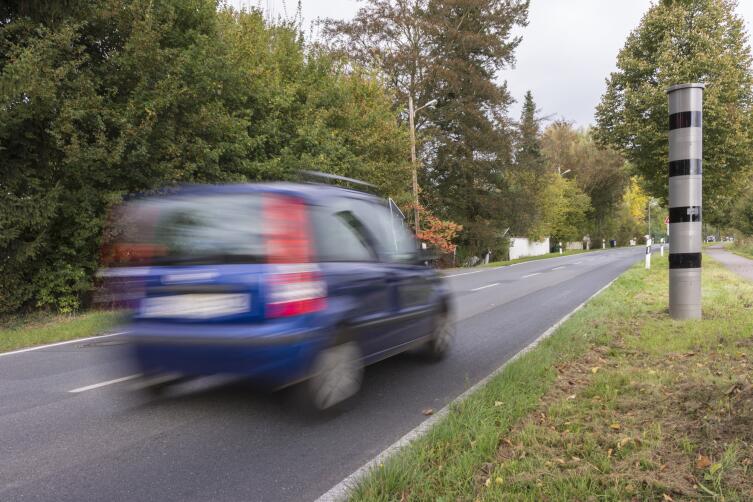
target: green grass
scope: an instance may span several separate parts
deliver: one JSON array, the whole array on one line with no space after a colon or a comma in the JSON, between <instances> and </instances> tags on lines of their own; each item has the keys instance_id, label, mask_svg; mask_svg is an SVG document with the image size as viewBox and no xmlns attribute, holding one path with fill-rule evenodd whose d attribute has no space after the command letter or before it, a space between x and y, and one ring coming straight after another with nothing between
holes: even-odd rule
<instances>
[{"instance_id":1,"label":"green grass","mask_svg":"<svg viewBox=\"0 0 753 502\"><path fill-rule=\"evenodd\" d=\"M103 333L113 328L121 318L121 314L114 312L94 311L75 315L62 315L38 314L6 320L0 328L0 352L4 352L27 347L92 336Z\"/></svg>"},{"instance_id":2,"label":"green grass","mask_svg":"<svg viewBox=\"0 0 753 502\"><path fill-rule=\"evenodd\" d=\"M738 255L751 259L753 259L753 241L747 240L748 241L736 242L731 246L727 247L727 249Z\"/></svg>"},{"instance_id":3,"label":"green grass","mask_svg":"<svg viewBox=\"0 0 753 502\"><path fill-rule=\"evenodd\" d=\"M374 471L356 487L351 498L356 501L447 500L626 500L699 499L750 500L753 496L753 350L753 285L738 279L709 258L704 261L704 320L676 323L667 314L668 282L667 258L656 257L650 272L638 263L532 351L507 366L498 376L463 402L452 405L451 412L425 435Z\"/></svg>"}]
</instances>

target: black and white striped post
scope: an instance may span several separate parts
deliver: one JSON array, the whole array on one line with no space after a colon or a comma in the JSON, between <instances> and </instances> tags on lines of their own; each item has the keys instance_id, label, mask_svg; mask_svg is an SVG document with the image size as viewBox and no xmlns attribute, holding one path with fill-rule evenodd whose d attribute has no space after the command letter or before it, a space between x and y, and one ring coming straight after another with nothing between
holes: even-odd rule
<instances>
[{"instance_id":1,"label":"black and white striped post","mask_svg":"<svg viewBox=\"0 0 753 502\"><path fill-rule=\"evenodd\" d=\"M669 275L669 308L671 317L678 320L695 319L701 318L702 187L702 105L704 84L692 83L672 86L667 90L669 102L669 222L670 226Z\"/></svg>"}]
</instances>

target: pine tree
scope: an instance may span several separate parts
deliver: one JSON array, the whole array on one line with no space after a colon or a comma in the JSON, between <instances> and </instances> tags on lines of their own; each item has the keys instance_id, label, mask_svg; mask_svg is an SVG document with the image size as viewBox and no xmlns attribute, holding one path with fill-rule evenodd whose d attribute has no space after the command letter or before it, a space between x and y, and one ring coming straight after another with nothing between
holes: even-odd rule
<instances>
[{"instance_id":1,"label":"pine tree","mask_svg":"<svg viewBox=\"0 0 753 502\"><path fill-rule=\"evenodd\" d=\"M515 147L515 159L516 169L524 169L539 174L543 174L546 168L542 154L541 147L541 133L540 120L537 115L538 111L533 98L532 92L530 90L525 93L522 109L520 122L518 128L518 140Z\"/></svg>"},{"instance_id":2,"label":"pine tree","mask_svg":"<svg viewBox=\"0 0 753 502\"><path fill-rule=\"evenodd\" d=\"M511 230L515 236L525 236L535 239L545 237L546 229L543 198L546 185L552 182L552 173L547 172L547 167L541 149L541 140L540 121L531 91L527 91L524 97L520 121L518 125L514 150L514 163L507 176L510 188L510 198L512 218Z\"/></svg>"}]
</instances>

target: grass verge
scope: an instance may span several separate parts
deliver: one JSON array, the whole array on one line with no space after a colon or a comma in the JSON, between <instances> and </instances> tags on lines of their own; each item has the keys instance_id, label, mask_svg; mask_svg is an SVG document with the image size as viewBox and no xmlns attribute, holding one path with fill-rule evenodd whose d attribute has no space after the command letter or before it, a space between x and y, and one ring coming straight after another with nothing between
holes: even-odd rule
<instances>
[{"instance_id":1,"label":"grass verge","mask_svg":"<svg viewBox=\"0 0 753 502\"><path fill-rule=\"evenodd\" d=\"M558 252L550 253L544 255L523 257L512 260L507 260L491 262L488 264L480 265L477 267L482 268L502 266L519 263L563 256L573 255L590 252L601 251L600 247L599 249L583 250L571 250L563 251L562 256Z\"/></svg>"},{"instance_id":2,"label":"grass verge","mask_svg":"<svg viewBox=\"0 0 753 502\"><path fill-rule=\"evenodd\" d=\"M427 434L374 470L351 494L354 501L450 500L454 501L541 500L697 500L703 498L726 500L751 500L753 496L753 334L753 285L739 279L710 259L704 261L704 320L687 322L672 322L667 313L668 275L666 258L655 257L652 271L636 265L532 351L507 366L503 372L463 402L453 405L450 413Z\"/></svg>"},{"instance_id":3,"label":"grass verge","mask_svg":"<svg viewBox=\"0 0 753 502\"><path fill-rule=\"evenodd\" d=\"M4 352L22 348L92 336L102 333L114 327L121 318L121 314L114 312L94 311L75 315L64 315L36 314L31 316L6 320L0 328L0 352Z\"/></svg>"},{"instance_id":4,"label":"grass verge","mask_svg":"<svg viewBox=\"0 0 753 502\"><path fill-rule=\"evenodd\" d=\"M727 249L738 255L742 256L746 258L753 259L753 238L749 238L736 241L733 245L728 247Z\"/></svg>"}]
</instances>

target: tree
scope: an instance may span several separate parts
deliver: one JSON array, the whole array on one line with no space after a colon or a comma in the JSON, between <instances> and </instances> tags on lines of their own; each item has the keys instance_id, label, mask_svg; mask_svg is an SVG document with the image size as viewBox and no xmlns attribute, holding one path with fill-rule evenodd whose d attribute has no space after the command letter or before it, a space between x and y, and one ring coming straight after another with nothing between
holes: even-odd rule
<instances>
[{"instance_id":1,"label":"tree","mask_svg":"<svg viewBox=\"0 0 753 502\"><path fill-rule=\"evenodd\" d=\"M552 175L550 183L546 186L547 198L550 202L546 219L549 223L548 227L552 242L580 241L586 232L587 224L587 216L591 208L590 199L577 185L575 181L566 179L558 175Z\"/></svg>"},{"instance_id":2,"label":"tree","mask_svg":"<svg viewBox=\"0 0 753 502\"><path fill-rule=\"evenodd\" d=\"M212 181L240 179L248 166L242 147L245 132L243 120L229 112L221 92L228 87L222 59L209 41L216 36L215 2L120 2L112 0L96 4L75 1L62 10L47 2L22 2L6 6L0 31L0 162L4 166L0 178L2 213L0 289L0 312L12 311L24 305L52 305L64 311L74 310L87 290L97 264L96 255L102 224L108 205L125 192L148 189L166 181Z\"/></svg>"},{"instance_id":3,"label":"tree","mask_svg":"<svg viewBox=\"0 0 753 502\"><path fill-rule=\"evenodd\" d=\"M636 176L632 176L624 192L621 203L618 207L613 221L610 227L611 234L615 236L620 243L624 244L646 233L647 215L648 204L650 200L650 196L641 188L642 184Z\"/></svg>"},{"instance_id":4,"label":"tree","mask_svg":"<svg viewBox=\"0 0 753 502\"><path fill-rule=\"evenodd\" d=\"M391 96L374 76L361 71L344 71L344 62L324 52L308 51L296 25L284 20L270 25L259 11L238 12L217 7L215 0L106 0L98 2L73 1L63 10L54 2L29 1L4 4L0 9L0 193L0 315L37 306L73 311L86 301L98 263L98 249L108 208L128 193L143 193L178 183L204 183L294 178L300 168L326 170L371 181L396 199L406 192L399 180L407 176L407 132L394 118Z\"/></svg>"},{"instance_id":5,"label":"tree","mask_svg":"<svg viewBox=\"0 0 753 502\"><path fill-rule=\"evenodd\" d=\"M427 83L433 64L430 53L432 45L427 16L430 0L370 0L367 4L360 8L352 20L346 21L332 19L324 21L324 34L331 48L364 67L378 70L386 82L395 93L396 104L401 107L406 107L408 96L412 96L418 106L433 98Z\"/></svg>"},{"instance_id":6,"label":"tree","mask_svg":"<svg viewBox=\"0 0 753 502\"><path fill-rule=\"evenodd\" d=\"M734 198L744 187L743 180L748 179L753 169L753 76L751 72L751 53L742 19L733 12L736 4L733 0L662 0L649 8L637 29L631 33L617 58L617 69L607 80L607 89L596 111L598 127L597 136L602 143L611 145L623 153L636 169L650 194L667 200L667 163L668 159L666 90L670 85L688 82L706 82L703 117L704 133L704 217L711 223L724 222Z\"/></svg>"},{"instance_id":7,"label":"tree","mask_svg":"<svg viewBox=\"0 0 753 502\"><path fill-rule=\"evenodd\" d=\"M259 11L237 12L228 10L220 12L223 36L228 39L229 59L244 88L243 101L236 105L234 113L246 118L253 147L249 154L251 161L250 179L290 179L298 177L299 169L318 170L360 179L377 185L382 192L398 200L407 200L407 184L401 181L409 179L409 166L404 152L409 151L407 129L399 126L392 110L393 95L385 89L376 76L358 67L348 66L348 62L320 47L306 47L296 24L283 21L270 26Z\"/></svg>"},{"instance_id":8,"label":"tree","mask_svg":"<svg viewBox=\"0 0 753 502\"><path fill-rule=\"evenodd\" d=\"M588 217L589 225L587 232L591 237L597 240L609 238L610 220L615 217L629 182L629 169L621 154L608 147L602 147L595 142L592 129L575 130L571 124L565 121L556 121L546 128L541 139L543 153L552 169L564 173L570 178L575 180L579 188L590 198L591 206Z\"/></svg>"},{"instance_id":9,"label":"tree","mask_svg":"<svg viewBox=\"0 0 753 502\"><path fill-rule=\"evenodd\" d=\"M753 193L748 192L735 204L732 213L731 222L734 227L746 236L753 236Z\"/></svg>"},{"instance_id":10,"label":"tree","mask_svg":"<svg viewBox=\"0 0 753 502\"><path fill-rule=\"evenodd\" d=\"M420 105L434 98L438 102L436 108L423 110L418 124L422 131L421 161L424 167L420 174L422 204L439 216L457 221L463 228L459 241L468 252L502 248L501 238L510 216L505 207L504 193L506 189L503 174L510 162L509 121L506 114L511 98L505 86L495 82L498 72L513 62L513 53L521 39L511 35L513 27L526 24L528 2L523 0L455 0L448 2L429 0L370 0L351 21L327 21L325 31L330 45L346 53L356 62L379 71L384 81L394 89L397 109L403 110L409 95Z\"/></svg>"},{"instance_id":11,"label":"tree","mask_svg":"<svg viewBox=\"0 0 753 502\"><path fill-rule=\"evenodd\" d=\"M510 201L512 218L511 229L514 235L521 235L536 239L544 237L546 232L545 227L544 214L542 210L544 203L543 199L548 180L547 174L556 171L547 171L547 166L541 148L541 140L540 121L532 94L529 90L525 95L514 148L514 161L507 177L510 189L509 197Z\"/></svg>"}]
</instances>

